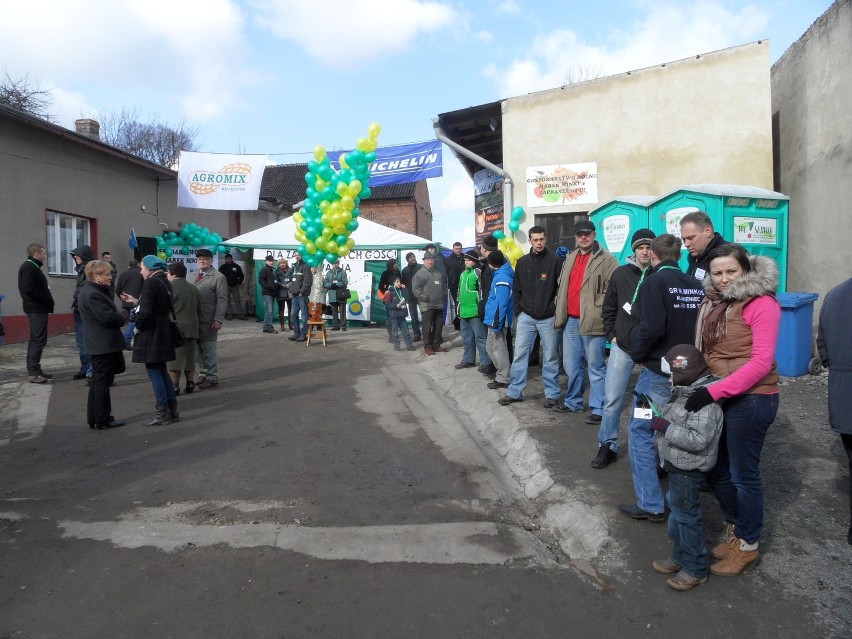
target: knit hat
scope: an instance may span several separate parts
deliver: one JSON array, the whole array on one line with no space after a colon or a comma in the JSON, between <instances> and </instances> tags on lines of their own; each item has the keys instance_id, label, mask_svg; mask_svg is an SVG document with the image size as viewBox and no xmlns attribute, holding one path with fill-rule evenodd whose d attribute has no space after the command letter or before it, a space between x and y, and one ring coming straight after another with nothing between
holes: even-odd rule
<instances>
[{"instance_id":1,"label":"knit hat","mask_svg":"<svg viewBox=\"0 0 852 639\"><path fill-rule=\"evenodd\" d=\"M468 260L475 262L479 262L480 258L479 254L474 250L469 250L463 254L463 259Z\"/></svg>"},{"instance_id":2,"label":"knit hat","mask_svg":"<svg viewBox=\"0 0 852 639\"><path fill-rule=\"evenodd\" d=\"M165 271L168 267L167 263L162 260L158 257L154 255L146 255L142 260L142 262L146 267L150 271L161 270Z\"/></svg>"},{"instance_id":3,"label":"knit hat","mask_svg":"<svg viewBox=\"0 0 852 639\"><path fill-rule=\"evenodd\" d=\"M656 238L655 234L652 230L645 228L636 230L631 239L631 248L634 252L641 244L646 244L650 245L651 240Z\"/></svg>"},{"instance_id":4,"label":"knit hat","mask_svg":"<svg viewBox=\"0 0 852 639\"><path fill-rule=\"evenodd\" d=\"M502 251L498 250L492 250L486 258L489 265L496 267L502 266L506 261L505 257Z\"/></svg>"},{"instance_id":5,"label":"knit hat","mask_svg":"<svg viewBox=\"0 0 852 639\"><path fill-rule=\"evenodd\" d=\"M689 386L711 372L702 353L695 346L688 344L681 344L671 348L666 354L661 364L661 368L664 373L670 372L673 386Z\"/></svg>"},{"instance_id":6,"label":"knit hat","mask_svg":"<svg viewBox=\"0 0 852 639\"><path fill-rule=\"evenodd\" d=\"M493 235L489 234L484 237L481 242L481 246L487 250L492 251L498 250L498 241Z\"/></svg>"},{"instance_id":7,"label":"knit hat","mask_svg":"<svg viewBox=\"0 0 852 639\"><path fill-rule=\"evenodd\" d=\"M563 245L561 245L555 249L555 252L558 257L564 260L570 252L569 248Z\"/></svg>"}]
</instances>

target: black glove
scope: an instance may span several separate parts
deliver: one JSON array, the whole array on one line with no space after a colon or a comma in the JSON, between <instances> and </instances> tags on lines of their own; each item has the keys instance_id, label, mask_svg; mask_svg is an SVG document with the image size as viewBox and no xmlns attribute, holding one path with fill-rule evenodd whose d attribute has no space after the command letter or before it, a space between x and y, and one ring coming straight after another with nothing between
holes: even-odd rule
<instances>
[{"instance_id":1,"label":"black glove","mask_svg":"<svg viewBox=\"0 0 852 639\"><path fill-rule=\"evenodd\" d=\"M697 412L715 401L712 397L707 387L700 387L689 396L685 404L685 407L688 412Z\"/></svg>"},{"instance_id":2,"label":"black glove","mask_svg":"<svg viewBox=\"0 0 852 639\"><path fill-rule=\"evenodd\" d=\"M656 431L664 433L670 424L670 422L661 417L656 416L651 419L651 428Z\"/></svg>"},{"instance_id":3,"label":"black glove","mask_svg":"<svg viewBox=\"0 0 852 639\"><path fill-rule=\"evenodd\" d=\"M334 283L332 283L331 286L331 290L337 290L338 288L338 284Z\"/></svg>"}]
</instances>

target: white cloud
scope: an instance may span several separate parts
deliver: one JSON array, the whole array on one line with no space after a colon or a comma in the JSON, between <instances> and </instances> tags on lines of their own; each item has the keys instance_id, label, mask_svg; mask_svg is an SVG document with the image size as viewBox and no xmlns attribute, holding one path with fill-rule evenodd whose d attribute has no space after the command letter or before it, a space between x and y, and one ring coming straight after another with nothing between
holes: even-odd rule
<instances>
[{"instance_id":1,"label":"white cloud","mask_svg":"<svg viewBox=\"0 0 852 639\"><path fill-rule=\"evenodd\" d=\"M645 3L647 17L625 28L610 33L604 46L586 42L573 30L560 30L536 37L525 56L514 60L503 70L492 64L483 69L483 73L495 82L501 95L509 97L561 86L569 74L581 75L584 70L599 70L608 75L675 60L744 43L764 36L769 17L765 11L751 4L733 12L717 1Z\"/></svg>"},{"instance_id":2,"label":"white cloud","mask_svg":"<svg viewBox=\"0 0 852 639\"><path fill-rule=\"evenodd\" d=\"M447 244L457 241L462 242L464 246L472 246L474 242L474 191L473 182L457 160L445 148L442 178L428 180L433 218L432 231L434 240Z\"/></svg>"},{"instance_id":3,"label":"white cloud","mask_svg":"<svg viewBox=\"0 0 852 639\"><path fill-rule=\"evenodd\" d=\"M256 80L256 75L246 71L249 44L244 35L245 23L235 0L205 0L202 11L197 3L168 0L77 0L70 2L33 0L26 2L4 4L4 16L0 24L0 55L12 76L25 74L57 89L57 97L65 110L89 110L96 97L85 94L85 86L105 85L111 88L109 98L119 104L97 104L98 109L126 106L127 94L150 96L151 105L167 111L185 109L181 116L195 121L218 116L238 102L241 91ZM80 104L72 104L76 95Z\"/></svg>"},{"instance_id":4,"label":"white cloud","mask_svg":"<svg viewBox=\"0 0 852 639\"><path fill-rule=\"evenodd\" d=\"M515 15L523 13L519 4L514 0L505 0L499 4L497 8L498 12Z\"/></svg>"},{"instance_id":5,"label":"white cloud","mask_svg":"<svg viewBox=\"0 0 852 639\"><path fill-rule=\"evenodd\" d=\"M315 4L301 0L252 0L252 6L260 13L256 18L259 24L279 37L297 42L312 57L328 65L350 68L365 61L405 50L420 34L452 25L457 16L454 9L442 3L417 0L324 0L321 12Z\"/></svg>"}]
</instances>

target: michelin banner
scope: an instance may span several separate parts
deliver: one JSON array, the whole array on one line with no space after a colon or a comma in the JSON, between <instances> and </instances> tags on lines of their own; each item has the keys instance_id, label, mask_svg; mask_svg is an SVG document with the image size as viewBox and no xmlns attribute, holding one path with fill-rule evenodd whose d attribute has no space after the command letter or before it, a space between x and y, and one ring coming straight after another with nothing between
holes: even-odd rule
<instances>
[{"instance_id":1,"label":"michelin banner","mask_svg":"<svg viewBox=\"0 0 852 639\"><path fill-rule=\"evenodd\" d=\"M376 148L376 160L370 164L371 175L369 184L371 188L419 181L442 176L442 149L440 140L425 142ZM350 151L328 151L328 155L336 170L340 169L338 161L340 155Z\"/></svg>"},{"instance_id":2,"label":"michelin banner","mask_svg":"<svg viewBox=\"0 0 852 639\"><path fill-rule=\"evenodd\" d=\"M185 152L181 152L178 176L178 207L224 210L257 210L263 173L267 159L267 155L237 155Z\"/></svg>"}]
</instances>

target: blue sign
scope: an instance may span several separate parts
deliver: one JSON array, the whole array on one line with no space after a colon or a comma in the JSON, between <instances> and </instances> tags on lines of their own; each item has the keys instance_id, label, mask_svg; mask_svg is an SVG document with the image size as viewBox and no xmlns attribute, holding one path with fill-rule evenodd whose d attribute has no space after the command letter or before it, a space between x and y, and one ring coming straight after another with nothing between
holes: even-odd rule
<instances>
[{"instance_id":1,"label":"blue sign","mask_svg":"<svg viewBox=\"0 0 852 639\"><path fill-rule=\"evenodd\" d=\"M370 166L371 175L370 182L370 187L385 186L419 181L442 176L442 150L440 141L435 141L376 148L376 159ZM340 168L337 162L340 155L350 151L329 151L328 155L336 171Z\"/></svg>"}]
</instances>

